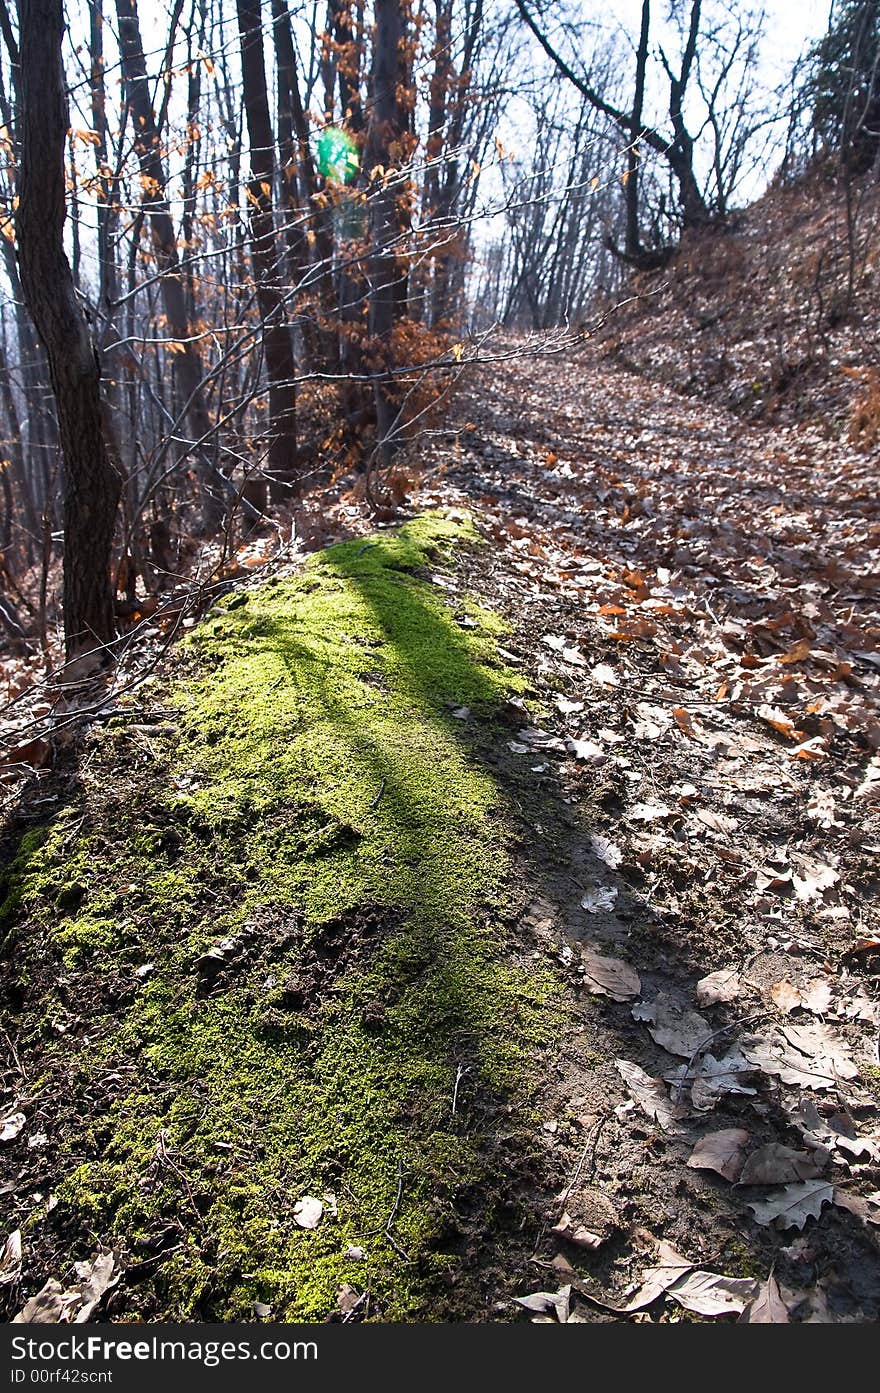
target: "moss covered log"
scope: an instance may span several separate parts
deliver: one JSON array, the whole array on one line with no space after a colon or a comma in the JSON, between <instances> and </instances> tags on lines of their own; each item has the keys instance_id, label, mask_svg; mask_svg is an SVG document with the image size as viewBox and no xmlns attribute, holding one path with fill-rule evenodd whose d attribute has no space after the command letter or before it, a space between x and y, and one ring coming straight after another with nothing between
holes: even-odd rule
<instances>
[{"instance_id":1,"label":"moss covered log","mask_svg":"<svg viewBox=\"0 0 880 1393\"><path fill-rule=\"evenodd\" d=\"M324 1320L334 1312L343 1283L368 1292L370 1318L407 1320L478 1316L480 1296L460 1257L476 1230L510 1207L517 1134L529 1122L535 1060L551 1034L553 983L546 970L516 956L509 938L510 832L504 795L468 743L472 727L489 739L498 705L522 685L497 655L498 619L429 578L454 569L457 548L478 544L468 520L430 516L375 538L338 545L312 559L299 574L226 597L194 633L161 700L165 717L138 734L124 718L95 741L82 762L78 792L45 827L26 836L6 877L6 955L15 962L25 1053L41 1060L45 1083L64 1072L79 1103L58 1124L64 1175L51 1221L76 1244L117 1244L140 1279L134 1303L154 1318L248 1320L263 1301L277 1319ZM325 1213L315 1230L299 1228L294 1208L304 1194L321 1199ZM132 774L121 789L108 776L126 755ZM57 963L58 981L45 986L45 963ZM470 707L472 723L450 714Z\"/></svg>"}]
</instances>

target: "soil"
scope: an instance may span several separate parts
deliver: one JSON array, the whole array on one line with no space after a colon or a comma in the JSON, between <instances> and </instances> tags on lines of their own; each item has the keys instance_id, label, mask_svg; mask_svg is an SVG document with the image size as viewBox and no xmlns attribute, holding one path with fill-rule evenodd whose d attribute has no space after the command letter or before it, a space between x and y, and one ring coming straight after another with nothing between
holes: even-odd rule
<instances>
[{"instance_id":1,"label":"soil","mask_svg":"<svg viewBox=\"0 0 880 1393\"><path fill-rule=\"evenodd\" d=\"M464 1072L458 1082L463 1126L478 1131L497 1181L461 1187L447 1247L456 1257L442 1318L555 1321L555 1307L523 1309L513 1298L566 1288L576 1321L675 1321L701 1318L664 1294L630 1312L621 1311L666 1242L693 1268L764 1284L773 1273L792 1321L869 1323L880 1316L877 952L876 665L870 653L878 619L867 578L873 511L869 461L802 428L744 427L722 407L684 401L671 390L585 358L566 367L519 358L484 372L455 403L456 418L425 460L413 506L467 507L488 544L463 551L445 603L465 628L471 598L505 617L500 654L529 687L489 719L464 709L456 718L467 757L491 775L518 836L497 953L509 965L550 969L557 982L554 1043L537 1051L530 1114L505 1124L502 1107ZM780 1029L825 1030L849 1066L812 1089L755 1064L702 1112L684 1090L678 1115L666 1121L633 1098L616 1061L641 1067L670 1100L670 1074L705 1056L780 1041ZM748 1205L772 1199L780 1185L743 1186L687 1163L702 1136L735 1127L748 1133L748 1150L775 1144L810 1153L835 1197L797 1227L759 1223ZM84 1113L98 1132L130 1060L96 1089L54 1072L39 1097L54 1141L44 1148L3 1147L7 1193L20 1217L53 1193L58 1133L81 1132ZM394 925L367 907L330 927L304 951L267 1028L284 1029L284 1010L309 1013ZM170 1218L123 1260L123 1279L103 1308L109 1319L149 1319L160 1309L153 1278L180 1238L180 1219ZM32 1229L27 1292L101 1234L69 1233L51 1214ZM221 990L251 952L260 973L296 923L262 923L207 979L204 991ZM71 763L24 790L9 845L55 801L70 802L78 775ZM672 1013L700 1012L708 1029L695 1052L664 1050L648 1029L658 997ZM618 1001L591 989L587 949L625 964L639 976L639 990ZM699 1005L696 984L721 969L740 979L736 999ZM14 1044L16 1012L50 990L49 983L18 986L11 976L6 1027ZM843 1116L865 1147L817 1146L822 1124ZM107 766L107 818L132 795L118 766ZM103 981L101 1012L124 1002L131 983ZM90 1007L83 981L68 1014L87 1021ZM37 1062L12 1055L7 1085ZM383 1319L382 1305L363 1304L353 1318ZM388 1004L378 997L370 1008L379 1030ZM803 1004L819 982L822 1012ZM8 1288L10 1313L23 1288Z\"/></svg>"}]
</instances>

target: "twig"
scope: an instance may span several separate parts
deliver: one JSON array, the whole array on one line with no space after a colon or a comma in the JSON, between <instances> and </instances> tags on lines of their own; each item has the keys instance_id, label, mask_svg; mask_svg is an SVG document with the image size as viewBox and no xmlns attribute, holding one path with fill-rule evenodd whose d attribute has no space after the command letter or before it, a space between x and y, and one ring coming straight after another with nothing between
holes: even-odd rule
<instances>
[{"instance_id":1,"label":"twig","mask_svg":"<svg viewBox=\"0 0 880 1393\"><path fill-rule=\"evenodd\" d=\"M457 1066L452 1103L452 1117L456 1114L458 1092L461 1081L467 1074L471 1072L470 1066L466 1067L459 1065Z\"/></svg>"},{"instance_id":2,"label":"twig","mask_svg":"<svg viewBox=\"0 0 880 1393\"><path fill-rule=\"evenodd\" d=\"M398 1158L398 1186L395 1200L385 1226L385 1238L399 1255L407 1262L412 1262L411 1258L395 1240L391 1232L391 1228L399 1209L403 1191L403 1162Z\"/></svg>"},{"instance_id":3,"label":"twig","mask_svg":"<svg viewBox=\"0 0 880 1393\"><path fill-rule=\"evenodd\" d=\"M712 1041L742 1026L748 1025L771 1014L769 1011L765 1010L748 1017L736 1020L716 1031L700 1042L688 1061L683 1075L676 1082L675 1091L678 1095L686 1084L693 1081L690 1077L691 1069L698 1058Z\"/></svg>"},{"instance_id":4,"label":"twig","mask_svg":"<svg viewBox=\"0 0 880 1393\"><path fill-rule=\"evenodd\" d=\"M14 1062L19 1075L24 1079L24 1072L21 1065L20 1060L11 1037L5 1029L0 1026L0 1029L7 1042Z\"/></svg>"},{"instance_id":5,"label":"twig","mask_svg":"<svg viewBox=\"0 0 880 1393\"><path fill-rule=\"evenodd\" d=\"M592 1148L594 1158L600 1134L607 1120L607 1115L600 1118L587 1140L580 1157L572 1179L560 1198L559 1205L563 1208L580 1177L588 1152Z\"/></svg>"},{"instance_id":6,"label":"twig","mask_svg":"<svg viewBox=\"0 0 880 1393\"><path fill-rule=\"evenodd\" d=\"M384 778L381 782L379 789L372 801L371 800L370 808L376 808L384 793L386 788L386 781Z\"/></svg>"}]
</instances>

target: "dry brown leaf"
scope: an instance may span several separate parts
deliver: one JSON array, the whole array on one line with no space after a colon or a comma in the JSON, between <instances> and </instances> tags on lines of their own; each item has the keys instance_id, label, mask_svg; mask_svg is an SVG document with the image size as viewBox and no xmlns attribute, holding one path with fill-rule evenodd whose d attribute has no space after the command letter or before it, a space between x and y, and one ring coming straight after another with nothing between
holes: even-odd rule
<instances>
[{"instance_id":1,"label":"dry brown leaf","mask_svg":"<svg viewBox=\"0 0 880 1393\"><path fill-rule=\"evenodd\" d=\"M821 1175L823 1167L816 1162L816 1153L811 1154L805 1151L798 1151L777 1143L770 1143L756 1150L747 1158L742 1168L738 1184L743 1185L766 1185L787 1184L816 1178Z\"/></svg>"},{"instance_id":2,"label":"dry brown leaf","mask_svg":"<svg viewBox=\"0 0 880 1393\"><path fill-rule=\"evenodd\" d=\"M650 1304L693 1269L692 1265L664 1240L657 1243L659 1262L644 1271L640 1285L624 1307L615 1308L625 1312L637 1311Z\"/></svg>"},{"instance_id":3,"label":"dry brown leaf","mask_svg":"<svg viewBox=\"0 0 880 1393\"><path fill-rule=\"evenodd\" d=\"M783 1300L778 1284L772 1272L765 1283L761 1283L758 1293L744 1310L738 1323L790 1323L790 1316L788 1308Z\"/></svg>"},{"instance_id":4,"label":"dry brown leaf","mask_svg":"<svg viewBox=\"0 0 880 1393\"><path fill-rule=\"evenodd\" d=\"M739 1128L730 1128L707 1134L696 1145L687 1162L689 1168L714 1171L730 1182L735 1182L741 1171L746 1147L750 1139L750 1135L746 1130Z\"/></svg>"},{"instance_id":5,"label":"dry brown leaf","mask_svg":"<svg viewBox=\"0 0 880 1393\"><path fill-rule=\"evenodd\" d=\"M779 708L765 704L758 707L756 714L767 724L780 733L793 740L799 740L803 738L803 732L796 729L789 717Z\"/></svg>"},{"instance_id":6,"label":"dry brown leaf","mask_svg":"<svg viewBox=\"0 0 880 1393\"><path fill-rule=\"evenodd\" d=\"M21 1132L26 1124L27 1118L23 1112L13 1112L0 1119L0 1144L15 1140Z\"/></svg>"},{"instance_id":7,"label":"dry brown leaf","mask_svg":"<svg viewBox=\"0 0 880 1393\"><path fill-rule=\"evenodd\" d=\"M874 1226L880 1226L880 1192L872 1196L865 1197L853 1194L835 1187L833 1203L838 1207L846 1210L866 1224Z\"/></svg>"},{"instance_id":8,"label":"dry brown leaf","mask_svg":"<svg viewBox=\"0 0 880 1393\"><path fill-rule=\"evenodd\" d=\"M797 899L804 901L819 897L827 889L839 882L840 876L837 870L827 862L805 859L799 871L793 870L792 881Z\"/></svg>"},{"instance_id":9,"label":"dry brown leaf","mask_svg":"<svg viewBox=\"0 0 880 1393\"><path fill-rule=\"evenodd\" d=\"M733 968L718 970L701 979L696 985L696 998L699 1005L704 1006L732 1001L739 997L742 991L742 981L738 972Z\"/></svg>"},{"instance_id":10,"label":"dry brown leaf","mask_svg":"<svg viewBox=\"0 0 880 1393\"><path fill-rule=\"evenodd\" d=\"M606 1240L609 1235L601 1235L593 1232L583 1225L576 1223L568 1213L564 1212L559 1222L552 1227L551 1232L576 1246L592 1251L597 1250Z\"/></svg>"},{"instance_id":11,"label":"dry brown leaf","mask_svg":"<svg viewBox=\"0 0 880 1393\"><path fill-rule=\"evenodd\" d=\"M591 947L583 946L581 951L586 987L593 993L606 995L619 1002L631 999L639 995L641 990L641 983L638 973L628 964L620 960L599 955Z\"/></svg>"},{"instance_id":12,"label":"dry brown leaf","mask_svg":"<svg viewBox=\"0 0 880 1393\"><path fill-rule=\"evenodd\" d=\"M526 1296L513 1298L514 1302L527 1310L538 1314L542 1314L553 1311L560 1323L566 1323L570 1312L571 1284L563 1285L556 1293L544 1292L537 1292Z\"/></svg>"},{"instance_id":13,"label":"dry brown leaf","mask_svg":"<svg viewBox=\"0 0 880 1393\"><path fill-rule=\"evenodd\" d=\"M667 994L660 992L652 1003L642 1003L632 1009L633 1019L647 1022L649 1032L657 1044L670 1053L690 1059L695 1053L712 1035L712 1028L704 1017L676 1003Z\"/></svg>"},{"instance_id":14,"label":"dry brown leaf","mask_svg":"<svg viewBox=\"0 0 880 1393\"><path fill-rule=\"evenodd\" d=\"M22 1263L22 1235L20 1229L16 1229L7 1237L0 1260L0 1285L6 1285L16 1280L20 1276Z\"/></svg>"},{"instance_id":15,"label":"dry brown leaf","mask_svg":"<svg viewBox=\"0 0 880 1393\"><path fill-rule=\"evenodd\" d=\"M668 1294L685 1308L703 1316L711 1317L735 1313L740 1314L757 1295L758 1285L757 1280L750 1278L738 1279L701 1270L697 1270L684 1275L668 1288Z\"/></svg>"},{"instance_id":16,"label":"dry brown leaf","mask_svg":"<svg viewBox=\"0 0 880 1393\"><path fill-rule=\"evenodd\" d=\"M752 1209L756 1223L766 1226L774 1224L781 1229L795 1227L801 1230L809 1217L818 1218L823 1205L832 1201L834 1193L832 1185L820 1180L811 1180L800 1183L786 1185L783 1189L768 1195L765 1200L748 1201L748 1207Z\"/></svg>"},{"instance_id":17,"label":"dry brown leaf","mask_svg":"<svg viewBox=\"0 0 880 1393\"><path fill-rule=\"evenodd\" d=\"M769 994L775 1005L785 1014L789 1014L798 1007L802 1005L802 998L800 992L788 981L783 979L773 984L770 989Z\"/></svg>"},{"instance_id":18,"label":"dry brown leaf","mask_svg":"<svg viewBox=\"0 0 880 1393\"><path fill-rule=\"evenodd\" d=\"M738 829L739 824L736 819L711 809L701 808L695 811L695 816L711 831L719 835L729 835Z\"/></svg>"},{"instance_id":19,"label":"dry brown leaf","mask_svg":"<svg viewBox=\"0 0 880 1393\"><path fill-rule=\"evenodd\" d=\"M673 1130L676 1122L687 1114L687 1108L681 1104L672 1102L665 1087L661 1081L649 1075L637 1065L629 1061L620 1058L615 1061L616 1068L623 1078L628 1090L635 1101L649 1117L653 1118L663 1130Z\"/></svg>"}]
</instances>

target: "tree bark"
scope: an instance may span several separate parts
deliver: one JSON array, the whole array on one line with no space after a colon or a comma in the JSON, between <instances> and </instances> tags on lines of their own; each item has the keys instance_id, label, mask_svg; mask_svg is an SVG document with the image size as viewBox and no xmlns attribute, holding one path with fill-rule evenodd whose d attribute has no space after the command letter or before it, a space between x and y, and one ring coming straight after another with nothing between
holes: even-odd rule
<instances>
[{"instance_id":1,"label":"tree bark","mask_svg":"<svg viewBox=\"0 0 880 1393\"><path fill-rule=\"evenodd\" d=\"M22 291L47 353L64 460L64 615L65 649L68 663L98 645L110 645L115 637L114 608L109 566L121 482L109 459L103 438L99 366L90 335L76 298L71 268L64 251L63 230L66 214L64 156L69 123L62 55L64 24L61 0L21 0L21 65L19 127L21 140L17 234Z\"/></svg>"},{"instance_id":2,"label":"tree bark","mask_svg":"<svg viewBox=\"0 0 880 1393\"><path fill-rule=\"evenodd\" d=\"M399 303L397 283L400 274L394 245L400 232L397 184L382 173L375 181L370 199L371 232L369 325L372 353L387 370L391 365L391 336ZM400 0L375 0L376 28L373 59L370 118L367 131L366 164L368 172L392 164L390 144L402 134L403 118L398 99L399 58L403 29ZM389 463L394 451L393 430L397 415L390 372L377 373L374 388L378 449L383 463Z\"/></svg>"},{"instance_id":3,"label":"tree bark","mask_svg":"<svg viewBox=\"0 0 880 1393\"><path fill-rule=\"evenodd\" d=\"M154 110L148 82L136 0L116 0L120 47L126 99L132 111L135 149L144 187L143 205L149 219L157 266L161 274L160 288L169 334L180 348L175 355L175 366L188 421L195 440L205 442L214 427L203 396L204 370L200 351L192 337L174 227L166 192L166 179L161 150L160 130ZM201 470L207 505L206 521L210 527L218 527L224 511L222 496L212 475Z\"/></svg>"},{"instance_id":4,"label":"tree bark","mask_svg":"<svg viewBox=\"0 0 880 1393\"><path fill-rule=\"evenodd\" d=\"M286 317L280 277L281 253L276 237L273 208L274 156L275 145L269 110L262 37L260 0L236 0L241 49L244 101L251 151L251 178L248 188L251 243L269 394L270 437L267 468L272 502L281 502L293 495L297 487L296 405L295 365L292 337Z\"/></svg>"}]
</instances>

